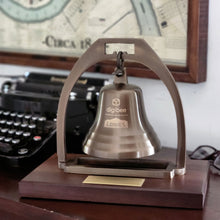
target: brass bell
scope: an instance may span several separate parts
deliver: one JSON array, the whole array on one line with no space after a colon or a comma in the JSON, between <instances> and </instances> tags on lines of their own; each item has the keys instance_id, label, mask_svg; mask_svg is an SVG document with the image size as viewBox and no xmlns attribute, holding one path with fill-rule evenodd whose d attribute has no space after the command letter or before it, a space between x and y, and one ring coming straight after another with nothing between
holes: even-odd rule
<instances>
[{"instance_id":1,"label":"brass bell","mask_svg":"<svg viewBox=\"0 0 220 220\"><path fill-rule=\"evenodd\" d=\"M86 154L97 157L106 158L118 159L139 158L155 154L160 148L160 142L155 132L146 117L142 92L138 86L128 84L126 72L123 65L123 53L119 51L117 61L117 67L115 71L114 81L113 84L105 86L101 89L99 99L98 108L95 120L86 137L83 144L83 150Z\"/></svg>"}]
</instances>

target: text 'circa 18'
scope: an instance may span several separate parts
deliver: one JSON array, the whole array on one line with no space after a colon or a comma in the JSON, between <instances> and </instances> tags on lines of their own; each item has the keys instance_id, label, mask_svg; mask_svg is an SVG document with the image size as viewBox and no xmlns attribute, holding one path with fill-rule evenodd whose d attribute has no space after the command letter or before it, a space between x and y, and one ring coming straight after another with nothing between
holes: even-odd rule
<instances>
[{"instance_id":1,"label":"text 'circa 18'","mask_svg":"<svg viewBox=\"0 0 220 220\"><path fill-rule=\"evenodd\" d=\"M47 47L54 48L61 48L78 49L88 49L92 43L90 38L86 38L78 41L75 41L71 39L65 39L57 38L51 35L47 35L49 36L46 36L44 41L42 43L46 45Z\"/></svg>"}]
</instances>

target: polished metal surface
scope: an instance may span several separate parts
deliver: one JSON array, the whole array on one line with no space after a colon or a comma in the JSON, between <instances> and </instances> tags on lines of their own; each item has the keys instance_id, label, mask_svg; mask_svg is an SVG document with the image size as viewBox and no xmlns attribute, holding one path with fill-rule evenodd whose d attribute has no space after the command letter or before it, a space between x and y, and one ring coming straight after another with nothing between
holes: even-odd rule
<instances>
[{"instance_id":1,"label":"polished metal surface","mask_svg":"<svg viewBox=\"0 0 220 220\"><path fill-rule=\"evenodd\" d=\"M69 95L73 87L80 76L90 67L102 61L115 59L117 57L117 53L109 54L106 53L106 45L111 44L117 44L121 43L128 44L133 44L135 49L135 54L125 54L124 59L129 61L136 62L142 64L152 70L163 82L167 88L172 98L176 113L177 125L177 136L178 134L177 146L176 159L175 170L180 170L185 172L175 172L176 175L182 175L185 173L186 161L186 150L185 125L183 109L181 99L177 87L173 78L170 72L157 55L143 39L125 38L105 38L103 39L99 39L91 45L89 49L85 52L75 64L64 85L61 94L58 107L57 122L57 144L58 166L63 169L66 167L70 158L67 158L66 146L65 131L65 120L67 107L68 103ZM95 168L90 168L92 173ZM158 173L162 173L159 170Z\"/></svg>"},{"instance_id":2,"label":"polished metal surface","mask_svg":"<svg viewBox=\"0 0 220 220\"><path fill-rule=\"evenodd\" d=\"M80 174L108 176L112 176L131 177L142 177L147 178L145 177L151 178L168 179L172 179L175 175L175 165L171 163L170 163L164 168L159 169L157 168L148 168L144 167L139 169L130 167L131 168L124 168L119 166L116 170L116 168L106 167L91 167L87 165L83 165L77 164L77 163L76 159L72 161L68 161L65 167L63 168L64 172L71 173ZM143 159L138 159L141 160ZM159 161L158 164L160 163Z\"/></svg>"},{"instance_id":3,"label":"polished metal surface","mask_svg":"<svg viewBox=\"0 0 220 220\"><path fill-rule=\"evenodd\" d=\"M88 134L84 142L83 147L84 153L97 157L106 158L115 158L119 159L132 158L139 158L155 154L160 148L160 142L152 127L147 119L144 106L142 92L138 86L127 84L127 80L125 70L124 75L120 76L115 75L114 84L103 87L100 93L98 109L95 121Z\"/></svg>"}]
</instances>

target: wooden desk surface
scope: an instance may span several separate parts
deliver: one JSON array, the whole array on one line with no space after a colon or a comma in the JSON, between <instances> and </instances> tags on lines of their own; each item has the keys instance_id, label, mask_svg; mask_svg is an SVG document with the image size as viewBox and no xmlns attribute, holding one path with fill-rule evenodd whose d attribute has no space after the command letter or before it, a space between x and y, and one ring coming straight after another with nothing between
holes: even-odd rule
<instances>
[{"instance_id":1,"label":"wooden desk surface","mask_svg":"<svg viewBox=\"0 0 220 220\"><path fill-rule=\"evenodd\" d=\"M18 191L18 183L23 177L27 175L29 171L17 171L7 170L2 167L0 169L0 215L1 219L23 219L21 220L30 219L40 219L42 220L59 219L63 220L68 219L86 220L101 219L145 219L185 219L189 220L192 219L220 220L220 176L211 174L209 184L207 196L204 209L202 210L195 210L171 208L164 208L140 206L119 205L90 203L82 202L60 201L52 200L30 199L20 199Z\"/></svg>"}]
</instances>

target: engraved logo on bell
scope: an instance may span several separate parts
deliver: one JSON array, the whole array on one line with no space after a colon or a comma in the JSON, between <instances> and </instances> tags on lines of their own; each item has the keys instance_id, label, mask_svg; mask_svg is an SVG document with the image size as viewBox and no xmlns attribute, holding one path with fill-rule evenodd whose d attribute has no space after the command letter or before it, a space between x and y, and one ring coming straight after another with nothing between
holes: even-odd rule
<instances>
[{"instance_id":1,"label":"engraved logo on bell","mask_svg":"<svg viewBox=\"0 0 220 220\"><path fill-rule=\"evenodd\" d=\"M115 106L113 107L108 107L106 110L107 113L115 114L122 113L126 113L127 111L127 109L125 108L119 108L120 104L120 99L118 98L113 98L112 101L112 106Z\"/></svg>"},{"instance_id":2,"label":"engraved logo on bell","mask_svg":"<svg viewBox=\"0 0 220 220\"><path fill-rule=\"evenodd\" d=\"M128 121L126 120L122 120L118 118L115 117L115 116L126 116L128 115L124 114L125 112L126 114L127 110L126 108L120 108L121 103L119 98L113 98L112 101L112 105L111 107L107 107L106 112L109 114L106 114L106 115L114 117L113 119L109 119L105 120L104 125L104 127L109 128L128 128Z\"/></svg>"},{"instance_id":3,"label":"engraved logo on bell","mask_svg":"<svg viewBox=\"0 0 220 220\"><path fill-rule=\"evenodd\" d=\"M118 113L126 113L126 109L115 108L109 107L105 110L109 113L113 113L111 114Z\"/></svg>"},{"instance_id":4,"label":"engraved logo on bell","mask_svg":"<svg viewBox=\"0 0 220 220\"><path fill-rule=\"evenodd\" d=\"M120 99L118 98L113 98L112 101L112 105L114 106L118 106L116 107L120 106Z\"/></svg>"},{"instance_id":5,"label":"engraved logo on bell","mask_svg":"<svg viewBox=\"0 0 220 220\"><path fill-rule=\"evenodd\" d=\"M105 120L104 127L109 128L128 128L128 122L125 120L121 120L117 118L112 118L114 119Z\"/></svg>"}]
</instances>

